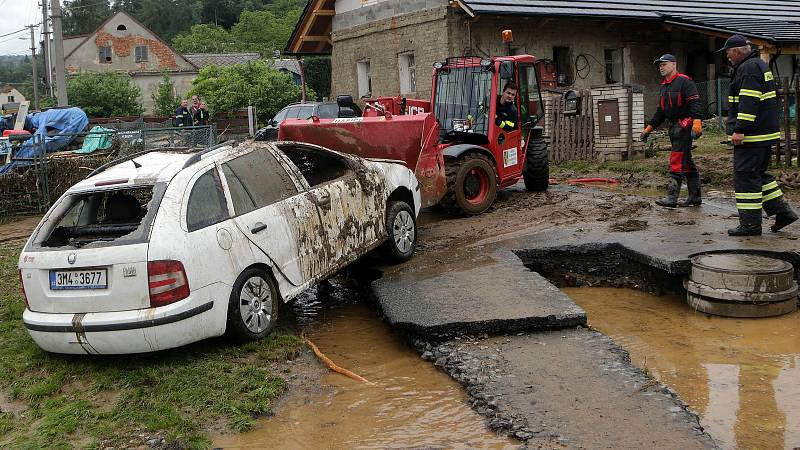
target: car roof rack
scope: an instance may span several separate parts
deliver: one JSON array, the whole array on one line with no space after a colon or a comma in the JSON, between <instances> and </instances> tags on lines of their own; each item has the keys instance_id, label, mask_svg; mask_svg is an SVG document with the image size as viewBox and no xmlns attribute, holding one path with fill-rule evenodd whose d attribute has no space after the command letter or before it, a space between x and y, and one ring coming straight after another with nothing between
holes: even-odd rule
<instances>
[{"instance_id":1,"label":"car roof rack","mask_svg":"<svg viewBox=\"0 0 800 450\"><path fill-rule=\"evenodd\" d=\"M170 148L154 148L133 153L113 160L103 164L95 169L83 179L87 179L104 171L111 167L147 154L153 152L161 152L168 151ZM219 144L213 146L194 153L188 161L199 161L200 156L234 142L230 140L223 143ZM188 167L188 163L184 167Z\"/></svg>"},{"instance_id":2,"label":"car roof rack","mask_svg":"<svg viewBox=\"0 0 800 450\"><path fill-rule=\"evenodd\" d=\"M194 154L187 160L183 167L184 169L200 161L203 156L227 146L236 147L236 140L229 140L210 147Z\"/></svg>"}]
</instances>

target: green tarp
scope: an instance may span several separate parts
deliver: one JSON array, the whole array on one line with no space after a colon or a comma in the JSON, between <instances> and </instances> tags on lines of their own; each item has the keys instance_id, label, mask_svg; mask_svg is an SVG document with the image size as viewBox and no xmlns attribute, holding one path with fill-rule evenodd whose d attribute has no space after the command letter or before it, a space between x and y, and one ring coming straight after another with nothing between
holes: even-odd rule
<instances>
[{"instance_id":1,"label":"green tarp","mask_svg":"<svg viewBox=\"0 0 800 450\"><path fill-rule=\"evenodd\" d=\"M79 149L74 151L73 153L85 154L92 153L97 150L104 150L110 148L112 144L112 137L116 130L107 129L98 125L98 126L93 127L84 139L83 146Z\"/></svg>"}]
</instances>

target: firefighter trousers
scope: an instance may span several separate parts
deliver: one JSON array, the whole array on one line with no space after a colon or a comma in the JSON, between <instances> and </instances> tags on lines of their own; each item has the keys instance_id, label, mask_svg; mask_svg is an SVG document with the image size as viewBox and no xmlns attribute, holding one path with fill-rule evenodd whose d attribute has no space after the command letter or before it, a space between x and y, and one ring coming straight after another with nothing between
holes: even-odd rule
<instances>
[{"instance_id":1,"label":"firefighter trousers","mask_svg":"<svg viewBox=\"0 0 800 450\"><path fill-rule=\"evenodd\" d=\"M734 183L737 208L740 212L740 218L742 212L752 216L758 215L760 221L762 206L769 216L775 215L782 198L783 194L778 184L773 176L767 172L772 154L772 146L745 147L738 146L734 148Z\"/></svg>"},{"instance_id":2,"label":"firefighter trousers","mask_svg":"<svg viewBox=\"0 0 800 450\"><path fill-rule=\"evenodd\" d=\"M670 166L671 177L681 180L685 177L692 178L700 177L691 154L692 144L691 130L683 127L677 122L670 125L669 134L671 143Z\"/></svg>"}]
</instances>

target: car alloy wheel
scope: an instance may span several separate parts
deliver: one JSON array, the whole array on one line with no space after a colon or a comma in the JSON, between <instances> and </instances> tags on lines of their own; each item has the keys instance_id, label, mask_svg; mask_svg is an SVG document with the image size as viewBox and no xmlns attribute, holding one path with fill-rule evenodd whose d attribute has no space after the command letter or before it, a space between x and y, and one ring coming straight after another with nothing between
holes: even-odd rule
<instances>
[{"instance_id":1,"label":"car alloy wheel","mask_svg":"<svg viewBox=\"0 0 800 450\"><path fill-rule=\"evenodd\" d=\"M260 276L253 276L244 283L240 291L239 300L239 311L243 322L249 331L255 334L259 334L266 330L270 325L273 313L272 306L271 291L267 281Z\"/></svg>"},{"instance_id":2,"label":"car alloy wheel","mask_svg":"<svg viewBox=\"0 0 800 450\"><path fill-rule=\"evenodd\" d=\"M406 210L401 210L396 216L393 223L392 232L392 237L398 250L403 254L407 253L413 248L415 240L415 227L413 218L410 212Z\"/></svg>"}]
</instances>

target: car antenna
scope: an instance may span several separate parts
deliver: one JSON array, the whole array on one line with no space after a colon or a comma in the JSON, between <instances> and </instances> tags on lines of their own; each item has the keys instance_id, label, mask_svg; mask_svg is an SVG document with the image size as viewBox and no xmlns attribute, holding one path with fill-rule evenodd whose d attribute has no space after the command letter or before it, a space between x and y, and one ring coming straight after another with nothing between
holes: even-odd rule
<instances>
[{"instance_id":1,"label":"car antenna","mask_svg":"<svg viewBox=\"0 0 800 450\"><path fill-rule=\"evenodd\" d=\"M131 161L137 169L141 167L143 166L135 161L136 160L131 159Z\"/></svg>"}]
</instances>

